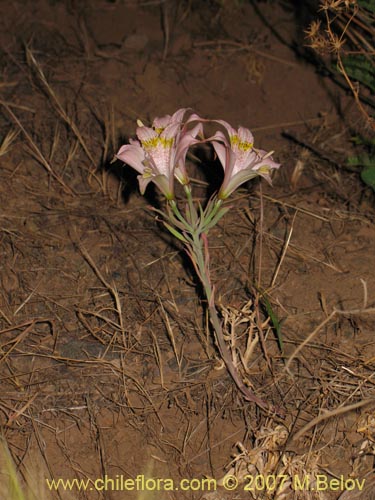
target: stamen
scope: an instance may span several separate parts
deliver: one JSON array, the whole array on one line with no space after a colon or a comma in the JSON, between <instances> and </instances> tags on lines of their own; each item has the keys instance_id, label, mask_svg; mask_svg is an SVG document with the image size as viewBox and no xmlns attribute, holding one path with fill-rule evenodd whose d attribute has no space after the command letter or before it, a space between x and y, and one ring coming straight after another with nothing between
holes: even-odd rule
<instances>
[{"instance_id":1,"label":"stamen","mask_svg":"<svg viewBox=\"0 0 375 500\"><path fill-rule=\"evenodd\" d=\"M265 165L261 166L258 170L258 173L262 173L266 174L270 172L270 170L269 166Z\"/></svg>"},{"instance_id":2,"label":"stamen","mask_svg":"<svg viewBox=\"0 0 375 500\"><path fill-rule=\"evenodd\" d=\"M245 141L241 141L238 135L232 135L234 136L230 136L230 140L231 144L232 147L237 146L238 148L239 149L245 152L251 150L253 147L253 143L252 143Z\"/></svg>"},{"instance_id":3,"label":"stamen","mask_svg":"<svg viewBox=\"0 0 375 500\"><path fill-rule=\"evenodd\" d=\"M146 179L153 177L153 172L151 168L150 167L146 167L143 172L142 176L145 180Z\"/></svg>"},{"instance_id":4,"label":"stamen","mask_svg":"<svg viewBox=\"0 0 375 500\"><path fill-rule=\"evenodd\" d=\"M171 148L173 145L173 138L167 139L163 137L154 137L152 138L142 142L143 147L148 150L156 148L160 146L164 148Z\"/></svg>"}]
</instances>

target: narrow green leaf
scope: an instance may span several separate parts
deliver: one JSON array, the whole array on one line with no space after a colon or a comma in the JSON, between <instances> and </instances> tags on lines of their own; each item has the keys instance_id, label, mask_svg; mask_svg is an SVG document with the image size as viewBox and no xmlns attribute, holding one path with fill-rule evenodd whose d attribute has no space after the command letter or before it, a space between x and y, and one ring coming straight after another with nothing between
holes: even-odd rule
<instances>
[{"instance_id":1,"label":"narrow green leaf","mask_svg":"<svg viewBox=\"0 0 375 500\"><path fill-rule=\"evenodd\" d=\"M278 319L272 308L272 307L265 293L262 293L261 297L261 301L262 301L271 320L273 328L274 328L281 352L284 353L283 344L281 329L281 324Z\"/></svg>"},{"instance_id":2,"label":"narrow green leaf","mask_svg":"<svg viewBox=\"0 0 375 500\"><path fill-rule=\"evenodd\" d=\"M164 221L163 222L164 225L176 238L185 243L188 243L187 239L180 233L170 225Z\"/></svg>"},{"instance_id":3,"label":"narrow green leaf","mask_svg":"<svg viewBox=\"0 0 375 500\"><path fill-rule=\"evenodd\" d=\"M364 8L371 12L375 14L375 4L374 0L358 0L358 4L360 8Z\"/></svg>"},{"instance_id":4,"label":"narrow green leaf","mask_svg":"<svg viewBox=\"0 0 375 500\"><path fill-rule=\"evenodd\" d=\"M363 154L355 157L349 157L347 160L348 165L355 166L361 166L367 168L375 168L375 155L371 156L367 154Z\"/></svg>"},{"instance_id":5,"label":"narrow green leaf","mask_svg":"<svg viewBox=\"0 0 375 500\"><path fill-rule=\"evenodd\" d=\"M369 88L373 92L375 92L375 67L373 61L368 59L366 56L362 55L351 56L344 57L343 62L346 71L351 79L358 81Z\"/></svg>"},{"instance_id":6,"label":"narrow green leaf","mask_svg":"<svg viewBox=\"0 0 375 500\"><path fill-rule=\"evenodd\" d=\"M363 181L375 191L375 166L370 166L364 168L361 173L361 177Z\"/></svg>"},{"instance_id":7,"label":"narrow green leaf","mask_svg":"<svg viewBox=\"0 0 375 500\"><path fill-rule=\"evenodd\" d=\"M355 136L350 140L356 145L365 145L370 147L375 147L375 136L374 138L359 136Z\"/></svg>"},{"instance_id":8,"label":"narrow green leaf","mask_svg":"<svg viewBox=\"0 0 375 500\"><path fill-rule=\"evenodd\" d=\"M216 215L203 226L202 232L206 232L217 224L222 217L229 211L230 207L222 207L216 214Z\"/></svg>"}]
</instances>

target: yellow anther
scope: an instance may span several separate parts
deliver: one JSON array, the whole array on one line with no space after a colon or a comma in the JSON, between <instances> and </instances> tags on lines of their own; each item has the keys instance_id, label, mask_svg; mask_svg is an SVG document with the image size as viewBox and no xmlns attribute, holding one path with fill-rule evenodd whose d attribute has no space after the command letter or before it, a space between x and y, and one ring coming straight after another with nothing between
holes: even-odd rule
<instances>
[{"instance_id":1,"label":"yellow anther","mask_svg":"<svg viewBox=\"0 0 375 500\"><path fill-rule=\"evenodd\" d=\"M239 150L246 151L251 150L253 147L253 143L252 143L245 141L241 141L238 135L234 135L230 137L231 146L237 146Z\"/></svg>"},{"instance_id":2,"label":"yellow anther","mask_svg":"<svg viewBox=\"0 0 375 500\"><path fill-rule=\"evenodd\" d=\"M270 168L268 166L264 165L265 166L261 166L258 170L259 174L260 173L266 174L270 172Z\"/></svg>"},{"instance_id":3,"label":"yellow anther","mask_svg":"<svg viewBox=\"0 0 375 500\"><path fill-rule=\"evenodd\" d=\"M153 177L153 173L151 168L147 167L146 167L143 172L142 176L145 180L146 179Z\"/></svg>"},{"instance_id":4,"label":"yellow anther","mask_svg":"<svg viewBox=\"0 0 375 500\"><path fill-rule=\"evenodd\" d=\"M159 147L157 146L161 146L164 148L171 148L173 145L173 138L167 139L166 138L157 136L142 142L142 145L147 149L153 149Z\"/></svg>"}]
</instances>

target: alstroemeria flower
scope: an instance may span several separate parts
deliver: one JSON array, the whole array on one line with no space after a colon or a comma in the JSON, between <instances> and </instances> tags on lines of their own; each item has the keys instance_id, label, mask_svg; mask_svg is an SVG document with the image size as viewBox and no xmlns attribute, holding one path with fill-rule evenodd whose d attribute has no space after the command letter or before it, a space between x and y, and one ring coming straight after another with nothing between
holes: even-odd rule
<instances>
[{"instance_id":1,"label":"alstroemeria flower","mask_svg":"<svg viewBox=\"0 0 375 500\"><path fill-rule=\"evenodd\" d=\"M154 182L162 192L167 199L172 200L174 196L174 178L176 177L181 184L185 184L189 182L185 167L185 159L189 147L199 141L196 137L203 130L198 115L192 114L187 121L183 124L184 115L187 110L183 108L175 112L172 116L168 115L161 118L155 118L151 127L146 127L140 121L136 133L139 140L129 140L130 144L122 146L118 152L116 157L131 166L140 173L138 178L141 194L143 194L149 182ZM188 129L188 124L198 121L192 129Z\"/></svg>"},{"instance_id":2,"label":"alstroemeria flower","mask_svg":"<svg viewBox=\"0 0 375 500\"><path fill-rule=\"evenodd\" d=\"M236 189L241 185L251 179L257 176L261 176L271 183L270 171L279 168L280 164L273 161L271 154L263 150L255 149L253 145L254 141L253 134L247 129L241 126L237 131L223 120L214 120L225 127L226 134L221 131L217 131L211 139L212 144L224 170L224 179L218 195L219 199L226 199Z\"/></svg>"}]
</instances>

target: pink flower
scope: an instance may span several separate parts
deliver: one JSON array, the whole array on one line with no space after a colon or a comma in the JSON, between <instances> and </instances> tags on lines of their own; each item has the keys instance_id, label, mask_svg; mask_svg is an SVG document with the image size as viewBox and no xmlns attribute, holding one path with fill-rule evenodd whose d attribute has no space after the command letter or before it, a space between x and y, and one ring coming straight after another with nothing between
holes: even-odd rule
<instances>
[{"instance_id":1,"label":"pink flower","mask_svg":"<svg viewBox=\"0 0 375 500\"><path fill-rule=\"evenodd\" d=\"M254 138L249 129L240 126L238 130L233 129L228 123L222 120L215 120L225 128L225 133L218 131L210 139L221 163L224 169L224 179L218 195L219 199L226 199L236 189L241 185L251 179L257 176L261 176L271 183L270 171L279 168L280 164L276 163L272 160L271 153L262 150L258 150L253 147Z\"/></svg>"},{"instance_id":2,"label":"pink flower","mask_svg":"<svg viewBox=\"0 0 375 500\"><path fill-rule=\"evenodd\" d=\"M154 182L168 200L174 199L174 177L182 184L188 184L189 180L185 168L185 159L189 147L200 141L195 137L203 131L198 115L192 114L187 121L183 124L184 115L187 110L183 108L175 112L172 116L168 115L161 118L155 118L151 127L146 127L140 121L136 132L139 140L129 140L130 144L122 146L116 156L139 172L138 178L141 194L143 194L149 182ZM195 121L199 122L189 130L187 125Z\"/></svg>"}]
</instances>

